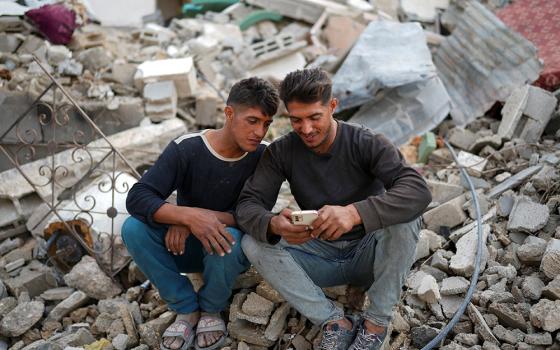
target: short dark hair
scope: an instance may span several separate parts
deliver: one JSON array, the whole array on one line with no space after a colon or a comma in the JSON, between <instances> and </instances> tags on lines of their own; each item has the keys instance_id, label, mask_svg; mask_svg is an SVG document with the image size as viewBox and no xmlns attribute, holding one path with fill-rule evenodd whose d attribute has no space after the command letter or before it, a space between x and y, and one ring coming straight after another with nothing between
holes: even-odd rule
<instances>
[{"instance_id":1,"label":"short dark hair","mask_svg":"<svg viewBox=\"0 0 560 350\"><path fill-rule=\"evenodd\" d=\"M226 103L231 106L240 105L247 107L258 107L265 116L273 116L276 114L279 102L279 96L277 91L273 86L273 85L265 80L255 77L251 77L235 83L231 89Z\"/></svg>"},{"instance_id":2,"label":"short dark hair","mask_svg":"<svg viewBox=\"0 0 560 350\"><path fill-rule=\"evenodd\" d=\"M286 106L290 101L297 101L303 103L314 103L318 101L325 105L329 102L332 96L332 82L327 73L323 70L319 68L309 69L299 70L289 73L282 82L280 86L280 97Z\"/></svg>"}]
</instances>

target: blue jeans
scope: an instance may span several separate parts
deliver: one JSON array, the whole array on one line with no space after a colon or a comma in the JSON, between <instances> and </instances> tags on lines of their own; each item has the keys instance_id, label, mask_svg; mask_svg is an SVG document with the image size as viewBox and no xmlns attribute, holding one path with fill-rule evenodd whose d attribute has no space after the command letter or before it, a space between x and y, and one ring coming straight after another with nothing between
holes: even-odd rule
<instances>
[{"instance_id":1,"label":"blue jeans","mask_svg":"<svg viewBox=\"0 0 560 350\"><path fill-rule=\"evenodd\" d=\"M234 237L236 244L231 247L232 252L222 257L216 254L207 254L200 241L192 234L186 239L184 255L174 255L167 250L165 243L166 228L155 229L132 217L128 217L124 223L121 232L122 238L130 254L141 270L156 287L162 299L168 304L169 308L178 313L189 313L198 310L213 313L222 311L228 306L228 300L231 295L233 285L238 275L247 269L250 265L241 248L242 232L234 228L228 227L229 232ZM203 273L204 286L196 294L189 279L180 273L192 273L199 272Z\"/></svg>"},{"instance_id":2,"label":"blue jeans","mask_svg":"<svg viewBox=\"0 0 560 350\"><path fill-rule=\"evenodd\" d=\"M399 301L402 287L413 263L422 220L418 218L410 222L391 226L366 234L362 239L350 241L326 241L315 239L300 245L292 245L283 240L273 245L258 241L246 234L242 241L243 250L260 274L297 310L317 325L344 318L344 312L325 296L321 288L349 284L366 288L370 304L363 314L364 318L380 326L387 326L392 318L392 309Z\"/></svg>"}]
</instances>

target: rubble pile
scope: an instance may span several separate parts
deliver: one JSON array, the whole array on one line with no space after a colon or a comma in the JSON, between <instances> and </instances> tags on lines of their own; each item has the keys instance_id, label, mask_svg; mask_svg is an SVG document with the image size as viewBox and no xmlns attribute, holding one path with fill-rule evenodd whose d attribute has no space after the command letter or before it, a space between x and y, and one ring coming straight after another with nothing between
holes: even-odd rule
<instances>
[{"instance_id":1,"label":"rubble pile","mask_svg":"<svg viewBox=\"0 0 560 350\"><path fill-rule=\"evenodd\" d=\"M333 91L340 101L337 117L367 125L398 143L406 159L426 178L434 200L423 215L424 226L419 235L415 263L405 285L384 349L421 349L446 326L466 296L475 268L477 241L483 239L479 279L466 311L441 345L441 349L560 349L560 90L552 92L530 84L537 80L543 66L532 43L506 27L491 11L506 6L507 1L380 1L375 6L363 0L333 1L245 0L217 12L203 11L192 18L174 18L166 25L151 22L133 30L93 24L75 0L65 3L78 14L78 26L67 45L54 45L21 15L0 5L0 95L0 106L6 126L12 124L51 83L36 60L74 97L108 139L92 137L84 141L93 147L107 141L124 155L139 173L151 164L169 141L191 129L220 126L228 88L241 78L256 75L278 82L291 70L320 66L333 75ZM45 158L20 165L21 171L2 159L0 176L0 349L21 350L81 348L88 350L159 349L159 337L176 317L128 256L120 237L126 190L112 197L70 149L51 157L67 169L64 186L59 183L32 188L23 174L41 174ZM321 330L300 314L252 268L237 278L229 308L225 313L229 335L224 350L270 349L308 350L318 347ZM80 227L80 217L53 215L44 198L60 198L62 209L83 211L91 197L107 207L90 215L94 223L82 230L83 238L97 254L85 250L74 240L61 241L59 218ZM351 286L324 287L325 294L349 313L364 311L369 302L364 290ZM284 184L273 212L298 206ZM268 136L272 140L290 130L288 118L277 116ZM117 164L124 175L114 182L125 190L137 180ZM58 140L72 141L76 131L73 124L57 134ZM478 238L473 195L481 209L482 237ZM197 290L203 283L200 274L187 275ZM40 100L67 100L49 90ZM459 168L465 168L476 190L473 194ZM18 131L11 130L9 144L18 148ZM505 42L515 53L514 58L500 52ZM457 163L442 141L446 139L457 154ZM104 159L104 153L90 153L92 161ZM68 188L80 183L75 195L68 195ZM48 132L41 132L42 142L49 143ZM41 177L30 178L38 184Z\"/></svg>"}]
</instances>

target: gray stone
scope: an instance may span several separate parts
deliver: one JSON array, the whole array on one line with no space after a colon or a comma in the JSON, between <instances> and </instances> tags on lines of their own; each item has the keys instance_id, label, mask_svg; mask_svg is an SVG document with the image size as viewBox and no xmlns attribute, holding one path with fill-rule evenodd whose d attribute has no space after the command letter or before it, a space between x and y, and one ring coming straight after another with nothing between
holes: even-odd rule
<instances>
[{"instance_id":1,"label":"gray stone","mask_svg":"<svg viewBox=\"0 0 560 350\"><path fill-rule=\"evenodd\" d=\"M242 306L242 310L245 314L255 316L268 317L272 312L274 308L274 303L268 300L253 292L248 295L245 301Z\"/></svg>"},{"instance_id":2,"label":"gray stone","mask_svg":"<svg viewBox=\"0 0 560 350\"><path fill-rule=\"evenodd\" d=\"M23 292L27 292L31 298L39 295L49 289L57 286L57 282L54 276L48 267L41 266L41 270L32 270L28 264L27 266L23 268L17 277L12 278L5 280L6 285L13 295L19 296L18 295Z\"/></svg>"},{"instance_id":3,"label":"gray stone","mask_svg":"<svg viewBox=\"0 0 560 350\"><path fill-rule=\"evenodd\" d=\"M66 287L60 287L58 288L53 288L46 291L41 294L40 296L43 300L48 301L54 301L63 300L69 297L75 290L74 288Z\"/></svg>"},{"instance_id":4,"label":"gray stone","mask_svg":"<svg viewBox=\"0 0 560 350\"><path fill-rule=\"evenodd\" d=\"M554 183L558 181L560 177L557 170L553 167L548 165L544 165L542 169L536 174L531 178L531 182L536 189L540 191L545 191L549 189Z\"/></svg>"},{"instance_id":5,"label":"gray stone","mask_svg":"<svg viewBox=\"0 0 560 350\"><path fill-rule=\"evenodd\" d=\"M12 297L5 297L1 299L0 300L0 319L4 317L6 315L16 307L18 303L16 298Z\"/></svg>"},{"instance_id":6,"label":"gray stone","mask_svg":"<svg viewBox=\"0 0 560 350\"><path fill-rule=\"evenodd\" d=\"M528 143L536 143L539 139L552 115L557 103L556 98L549 92L535 86L525 85L514 90L507 100L502 110L502 119L497 134L506 139L510 140L514 138L522 138Z\"/></svg>"},{"instance_id":7,"label":"gray stone","mask_svg":"<svg viewBox=\"0 0 560 350\"><path fill-rule=\"evenodd\" d=\"M417 292L418 297L425 302L429 304L435 303L441 298L438 285L436 280L433 276L429 275L424 277L419 286Z\"/></svg>"},{"instance_id":8,"label":"gray stone","mask_svg":"<svg viewBox=\"0 0 560 350\"><path fill-rule=\"evenodd\" d=\"M41 318L45 308L43 303L38 301L33 301L31 302L21 303L4 317L0 323L0 333L5 336L10 337L15 337L20 336L36 324Z\"/></svg>"},{"instance_id":9,"label":"gray stone","mask_svg":"<svg viewBox=\"0 0 560 350\"><path fill-rule=\"evenodd\" d=\"M560 299L560 275L558 275L547 285L543 288L542 293L542 295L548 299L553 300L555 300Z\"/></svg>"},{"instance_id":10,"label":"gray stone","mask_svg":"<svg viewBox=\"0 0 560 350\"><path fill-rule=\"evenodd\" d=\"M107 299L119 294L122 292L121 287L111 280L101 269L93 257L85 255L80 262L74 266L70 272L63 277L68 286L81 290L90 297L96 299Z\"/></svg>"},{"instance_id":11,"label":"gray stone","mask_svg":"<svg viewBox=\"0 0 560 350\"><path fill-rule=\"evenodd\" d=\"M437 250L432 256L430 266L436 268L445 272L449 270L449 263L447 259L445 258L440 250Z\"/></svg>"},{"instance_id":12,"label":"gray stone","mask_svg":"<svg viewBox=\"0 0 560 350\"><path fill-rule=\"evenodd\" d=\"M48 63L55 66L67 59L69 59L72 57L72 53L69 49L62 45L51 45L47 47L47 59Z\"/></svg>"},{"instance_id":13,"label":"gray stone","mask_svg":"<svg viewBox=\"0 0 560 350\"><path fill-rule=\"evenodd\" d=\"M500 347L497 345L491 342L487 341L486 340L483 344L482 349L485 350L500 350Z\"/></svg>"},{"instance_id":14,"label":"gray stone","mask_svg":"<svg viewBox=\"0 0 560 350\"><path fill-rule=\"evenodd\" d=\"M281 303L285 301L285 299L281 296L279 292L274 289L273 289L265 280L258 285L256 289L256 293L266 299L271 301L275 303Z\"/></svg>"},{"instance_id":15,"label":"gray stone","mask_svg":"<svg viewBox=\"0 0 560 350\"><path fill-rule=\"evenodd\" d=\"M504 342L515 345L519 342L523 341L523 336L521 336L517 333L515 333L507 329L501 325L498 325L494 327L493 332L497 339Z\"/></svg>"},{"instance_id":16,"label":"gray stone","mask_svg":"<svg viewBox=\"0 0 560 350\"><path fill-rule=\"evenodd\" d=\"M275 342L268 339L264 336L264 332L256 326L244 320L236 320L228 324L228 330L231 336L237 340L242 341L259 346L268 347L272 346Z\"/></svg>"},{"instance_id":17,"label":"gray stone","mask_svg":"<svg viewBox=\"0 0 560 350\"><path fill-rule=\"evenodd\" d=\"M83 65L75 60L73 59L67 59L59 64L57 68L58 73L62 75L69 76L76 76L74 77L80 76L83 72Z\"/></svg>"},{"instance_id":18,"label":"gray stone","mask_svg":"<svg viewBox=\"0 0 560 350\"><path fill-rule=\"evenodd\" d=\"M425 230L422 230L419 235L419 239L417 243L415 252L415 256L414 260L415 262L426 257L430 255L429 238L421 233Z\"/></svg>"},{"instance_id":19,"label":"gray stone","mask_svg":"<svg viewBox=\"0 0 560 350\"><path fill-rule=\"evenodd\" d=\"M529 334L525 335L524 340L525 343L533 345L552 345L552 337L550 333L535 333L533 334Z\"/></svg>"},{"instance_id":20,"label":"gray stone","mask_svg":"<svg viewBox=\"0 0 560 350\"><path fill-rule=\"evenodd\" d=\"M115 63L112 67L112 71L110 76L110 80L124 85L133 86L134 84L134 75L137 69L137 65L129 63Z\"/></svg>"},{"instance_id":21,"label":"gray stone","mask_svg":"<svg viewBox=\"0 0 560 350\"><path fill-rule=\"evenodd\" d=\"M118 334L117 336L112 339L112 343L113 347L117 350L123 350L127 349L127 345L129 338L130 337L126 334Z\"/></svg>"},{"instance_id":22,"label":"gray stone","mask_svg":"<svg viewBox=\"0 0 560 350\"><path fill-rule=\"evenodd\" d=\"M462 344L471 347L469 346L474 346L478 344L479 342L479 338L477 334L470 334L462 333L455 336L454 340Z\"/></svg>"},{"instance_id":23,"label":"gray stone","mask_svg":"<svg viewBox=\"0 0 560 350\"><path fill-rule=\"evenodd\" d=\"M485 270L485 274L497 274L500 278L505 278L511 281L512 280L517 276L517 271L515 267L511 265L507 265L509 266L495 266L489 267Z\"/></svg>"},{"instance_id":24,"label":"gray stone","mask_svg":"<svg viewBox=\"0 0 560 350\"><path fill-rule=\"evenodd\" d=\"M109 66L112 62L111 58L108 54L106 49L102 47L94 47L85 50L79 53L77 57L78 61L82 63L85 68L93 72Z\"/></svg>"},{"instance_id":25,"label":"gray stone","mask_svg":"<svg viewBox=\"0 0 560 350\"><path fill-rule=\"evenodd\" d=\"M447 273L436 268L425 264L421 266L421 271L422 271L432 276L437 280L435 281L441 282L443 279L448 277Z\"/></svg>"},{"instance_id":26,"label":"gray stone","mask_svg":"<svg viewBox=\"0 0 560 350\"><path fill-rule=\"evenodd\" d=\"M432 202L435 202L439 204L442 204L463 194L464 190L462 186L451 184L446 182L427 180L428 186L432 195Z\"/></svg>"},{"instance_id":27,"label":"gray stone","mask_svg":"<svg viewBox=\"0 0 560 350\"><path fill-rule=\"evenodd\" d=\"M497 205L497 210L496 212L498 216L504 217L508 217L512 210L513 206L515 202L515 194L510 190L502 194L498 200Z\"/></svg>"},{"instance_id":28,"label":"gray stone","mask_svg":"<svg viewBox=\"0 0 560 350\"><path fill-rule=\"evenodd\" d=\"M439 330L435 328L425 325L420 326L411 329L410 337L412 342L417 348L421 348L428 344L439 332Z\"/></svg>"},{"instance_id":29,"label":"gray stone","mask_svg":"<svg viewBox=\"0 0 560 350\"><path fill-rule=\"evenodd\" d=\"M457 274L467 277L471 276L475 267L475 261L477 249L478 231L476 227L474 229L460 238L456 245L457 250L455 255L451 258L449 268ZM490 225L484 224L482 228L482 238L483 245L481 261L481 267L485 266L488 253L485 243L490 232Z\"/></svg>"},{"instance_id":30,"label":"gray stone","mask_svg":"<svg viewBox=\"0 0 560 350\"><path fill-rule=\"evenodd\" d=\"M547 299L541 299L538 303L532 306L530 310L530 319L533 326L543 329L549 332L553 332L560 329L560 300L551 301Z\"/></svg>"},{"instance_id":31,"label":"gray stone","mask_svg":"<svg viewBox=\"0 0 560 350\"><path fill-rule=\"evenodd\" d=\"M5 272L10 272L15 270L25 265L25 259L21 258L20 258L5 265L4 268L7 271Z\"/></svg>"},{"instance_id":32,"label":"gray stone","mask_svg":"<svg viewBox=\"0 0 560 350\"><path fill-rule=\"evenodd\" d=\"M536 263L541 262L546 249L547 245L546 241L540 238L532 236L529 236L525 241L517 250L517 256L519 260L525 263Z\"/></svg>"},{"instance_id":33,"label":"gray stone","mask_svg":"<svg viewBox=\"0 0 560 350\"><path fill-rule=\"evenodd\" d=\"M410 329L410 325L409 324L406 320L399 312L395 312L394 315L392 322L392 326L394 331L396 331L400 333L408 333Z\"/></svg>"},{"instance_id":34,"label":"gray stone","mask_svg":"<svg viewBox=\"0 0 560 350\"><path fill-rule=\"evenodd\" d=\"M461 128L455 127L449 131L448 138L450 144L463 150L468 151L475 142L476 140L476 135L469 130Z\"/></svg>"},{"instance_id":35,"label":"gray stone","mask_svg":"<svg viewBox=\"0 0 560 350\"><path fill-rule=\"evenodd\" d=\"M470 285L469 281L463 277L457 276L453 276L455 277L450 277L443 280L442 283L441 289L440 291L442 295L454 295L461 294L467 291Z\"/></svg>"},{"instance_id":36,"label":"gray stone","mask_svg":"<svg viewBox=\"0 0 560 350\"><path fill-rule=\"evenodd\" d=\"M443 226L452 228L461 224L468 218L463 209L463 205L466 201L466 196L462 195L424 213L423 218L428 229L437 232Z\"/></svg>"},{"instance_id":37,"label":"gray stone","mask_svg":"<svg viewBox=\"0 0 560 350\"><path fill-rule=\"evenodd\" d=\"M80 328L75 331L68 334L61 334L63 336L53 341L63 348L69 347L81 347L88 344L95 342L95 338L93 336L87 328ZM52 342L53 338L50 339Z\"/></svg>"},{"instance_id":38,"label":"gray stone","mask_svg":"<svg viewBox=\"0 0 560 350\"><path fill-rule=\"evenodd\" d=\"M463 301L463 298L455 296L442 296L440 301L439 302L442 307L443 311L444 314L446 318L451 319L460 306Z\"/></svg>"},{"instance_id":39,"label":"gray stone","mask_svg":"<svg viewBox=\"0 0 560 350\"><path fill-rule=\"evenodd\" d=\"M477 308L471 303L468 304L467 311L468 315L471 320L475 326L475 332L479 335L482 340L486 342L490 342L494 344L499 344L499 342L491 331L490 327L485 319ZM496 324L497 322L497 316L496 318Z\"/></svg>"},{"instance_id":40,"label":"gray stone","mask_svg":"<svg viewBox=\"0 0 560 350\"><path fill-rule=\"evenodd\" d=\"M541 263L540 269L547 277L552 279L560 274L560 240L556 239L550 239L546 247Z\"/></svg>"},{"instance_id":41,"label":"gray stone","mask_svg":"<svg viewBox=\"0 0 560 350\"><path fill-rule=\"evenodd\" d=\"M527 298L531 300L536 300L540 299L543 289L545 286L544 282L535 276L530 276L525 278L521 286L522 294Z\"/></svg>"},{"instance_id":42,"label":"gray stone","mask_svg":"<svg viewBox=\"0 0 560 350\"><path fill-rule=\"evenodd\" d=\"M0 52L7 53L11 53L15 52L18 47L21 43L22 41L18 36L14 34L0 33Z\"/></svg>"},{"instance_id":43,"label":"gray stone","mask_svg":"<svg viewBox=\"0 0 560 350\"><path fill-rule=\"evenodd\" d=\"M84 292L80 291L75 291L71 295L61 302L56 305L47 316L47 321L59 321L66 315L84 305L88 302L89 298Z\"/></svg>"},{"instance_id":44,"label":"gray stone","mask_svg":"<svg viewBox=\"0 0 560 350\"><path fill-rule=\"evenodd\" d=\"M156 319L149 321L138 326L138 332L141 338L143 343L147 344L150 348L154 349L158 349L160 345L159 342L160 337L163 333L167 327L169 327L175 318L175 312L165 312Z\"/></svg>"},{"instance_id":45,"label":"gray stone","mask_svg":"<svg viewBox=\"0 0 560 350\"><path fill-rule=\"evenodd\" d=\"M498 303L494 302L488 307L488 312L493 314L497 316L501 324L507 326L520 329L524 331L528 328L525 320L522 314L515 310L508 304L502 303Z\"/></svg>"},{"instance_id":46,"label":"gray stone","mask_svg":"<svg viewBox=\"0 0 560 350\"><path fill-rule=\"evenodd\" d=\"M468 151L477 154L488 145L494 149L498 149L500 148L502 144L502 140L501 136L497 135L487 135L485 136L477 137L476 141L471 147Z\"/></svg>"},{"instance_id":47,"label":"gray stone","mask_svg":"<svg viewBox=\"0 0 560 350\"><path fill-rule=\"evenodd\" d=\"M520 245L524 244L528 236L529 238L529 234L523 232L515 231L511 231L508 235L511 241Z\"/></svg>"},{"instance_id":48,"label":"gray stone","mask_svg":"<svg viewBox=\"0 0 560 350\"><path fill-rule=\"evenodd\" d=\"M276 309L272 316L271 315L270 321L268 325L265 330L264 335L265 338L271 341L277 341L281 335L286 325L286 320L288 315L290 311L290 307L288 303L284 303Z\"/></svg>"},{"instance_id":49,"label":"gray stone","mask_svg":"<svg viewBox=\"0 0 560 350\"><path fill-rule=\"evenodd\" d=\"M523 196L518 196L516 199L513 207L509 216L509 220L507 225L507 229L533 233L539 230L545 226L549 218L549 211L547 206L533 202L530 198Z\"/></svg>"}]
</instances>

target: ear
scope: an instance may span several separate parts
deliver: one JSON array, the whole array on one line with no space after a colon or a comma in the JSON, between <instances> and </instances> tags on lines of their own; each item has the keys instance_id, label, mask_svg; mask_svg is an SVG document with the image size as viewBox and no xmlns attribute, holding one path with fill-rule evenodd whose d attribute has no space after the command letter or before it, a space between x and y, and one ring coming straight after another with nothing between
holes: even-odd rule
<instances>
[{"instance_id":1,"label":"ear","mask_svg":"<svg viewBox=\"0 0 560 350\"><path fill-rule=\"evenodd\" d=\"M336 98L332 98L329 104L331 114L332 113L334 113L334 111L335 111L338 104L338 99Z\"/></svg>"},{"instance_id":2,"label":"ear","mask_svg":"<svg viewBox=\"0 0 560 350\"><path fill-rule=\"evenodd\" d=\"M226 120L227 121L231 122L233 118L235 113L233 107L229 105L228 105L224 108L224 112Z\"/></svg>"}]
</instances>

